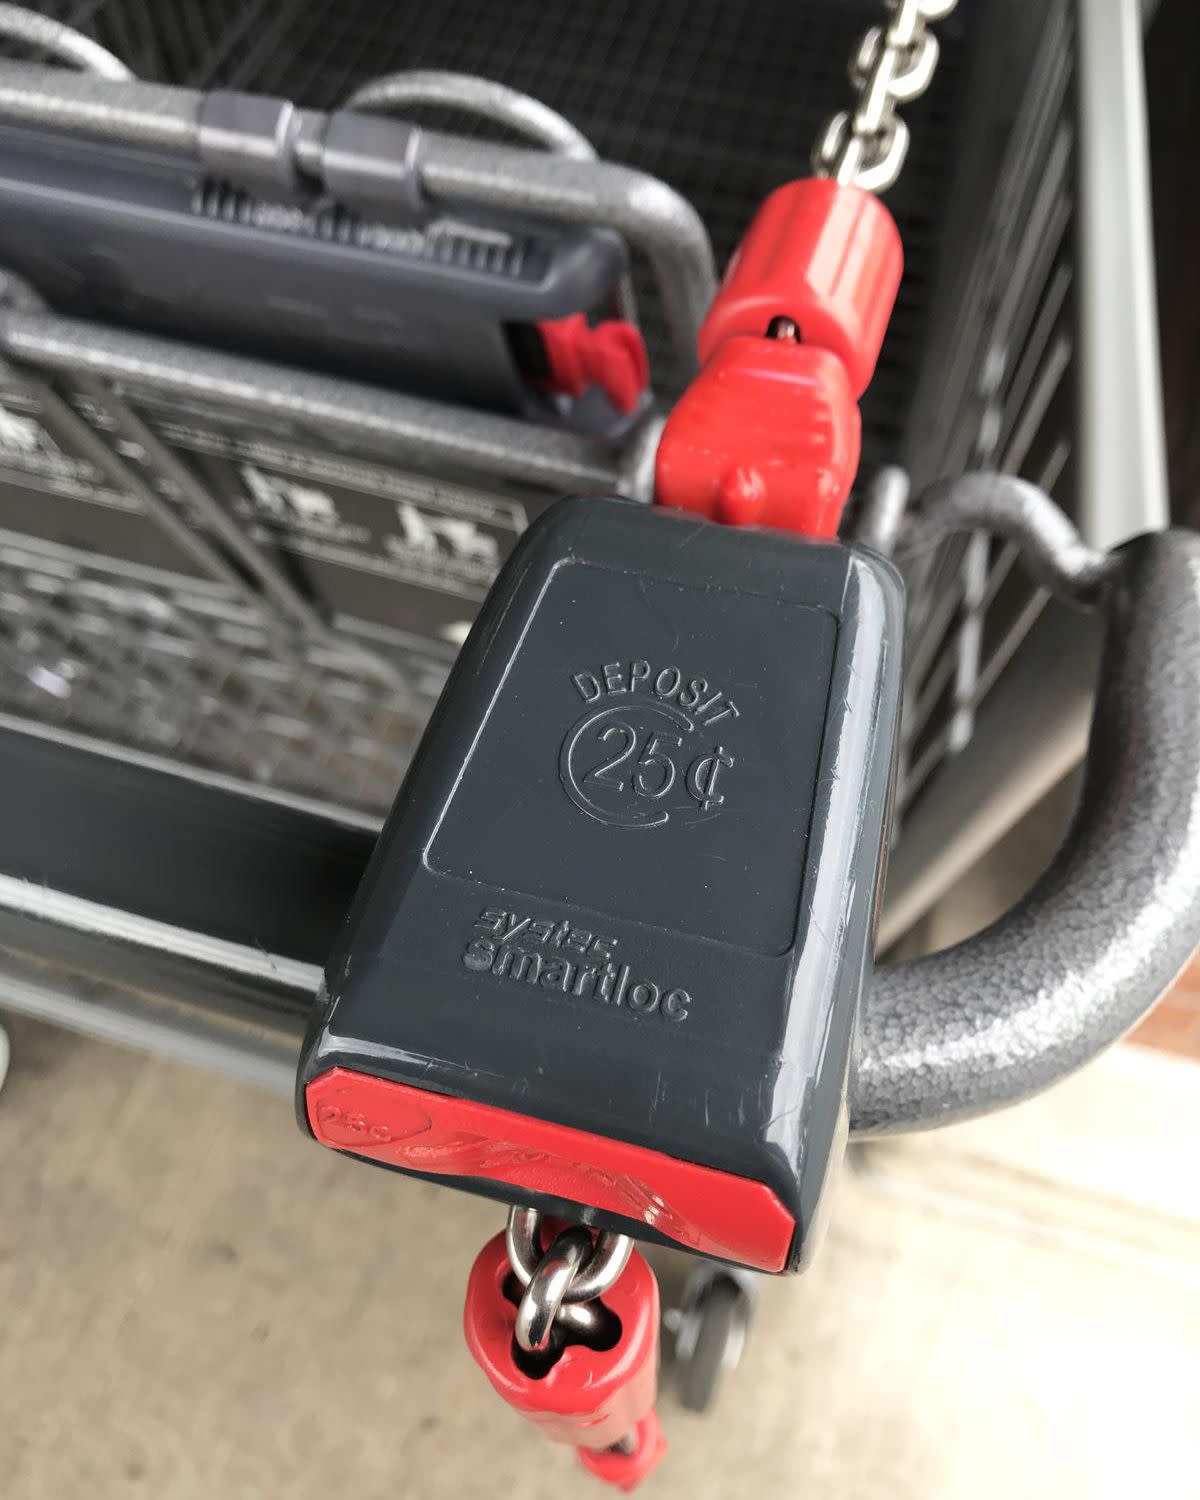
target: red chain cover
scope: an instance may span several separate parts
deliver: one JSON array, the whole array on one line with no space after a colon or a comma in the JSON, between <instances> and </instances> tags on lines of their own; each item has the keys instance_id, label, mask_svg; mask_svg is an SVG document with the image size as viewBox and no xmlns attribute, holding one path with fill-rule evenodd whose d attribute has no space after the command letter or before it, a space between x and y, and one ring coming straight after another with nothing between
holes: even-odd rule
<instances>
[{"instance_id":1,"label":"red chain cover","mask_svg":"<svg viewBox=\"0 0 1200 1500\"><path fill-rule=\"evenodd\" d=\"M734 337L723 344L676 404L660 441L656 461L657 501L729 524L766 526L816 537L835 537L842 510L856 474L860 452L861 419L842 362L823 349L761 337Z\"/></svg>"},{"instance_id":2,"label":"red chain cover","mask_svg":"<svg viewBox=\"0 0 1200 1500\"><path fill-rule=\"evenodd\" d=\"M539 1377L527 1375L515 1364L513 1353L516 1307L503 1293L511 1269L503 1232L490 1240L478 1256L470 1274L464 1311L464 1332L469 1349L499 1395L554 1440L578 1447L593 1473L630 1489L656 1465L666 1450L653 1411L656 1394L660 1308L657 1282L646 1262L635 1250L625 1270L600 1301L621 1323L620 1337L614 1347L600 1352L579 1344L569 1345L549 1371ZM631 1455L603 1453L634 1430L639 1438L637 1450Z\"/></svg>"},{"instance_id":3,"label":"red chain cover","mask_svg":"<svg viewBox=\"0 0 1200 1500\"><path fill-rule=\"evenodd\" d=\"M892 216L875 195L828 179L803 179L783 185L763 202L735 254L699 335L698 353L704 365L727 340L738 335L763 336L774 318L785 315L798 325L801 343L830 351L844 364L855 399L861 396L872 377L900 282L904 262L900 238Z\"/></svg>"}]
</instances>

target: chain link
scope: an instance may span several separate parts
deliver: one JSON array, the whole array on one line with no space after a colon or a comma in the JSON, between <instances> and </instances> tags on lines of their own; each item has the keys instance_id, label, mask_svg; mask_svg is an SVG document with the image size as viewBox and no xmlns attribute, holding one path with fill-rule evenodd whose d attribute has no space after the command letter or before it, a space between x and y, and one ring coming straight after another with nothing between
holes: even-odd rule
<instances>
[{"instance_id":1,"label":"chain link","mask_svg":"<svg viewBox=\"0 0 1200 1500\"><path fill-rule=\"evenodd\" d=\"M859 95L854 110L839 112L826 123L814 148L812 163L815 174L879 193L894 185L904 163L910 140L908 128L897 112L896 106L916 99L929 88L938 60L938 43L928 24L943 19L953 10L957 0L883 0L890 15L886 24L871 27L861 38L850 61L849 77Z\"/></svg>"},{"instance_id":2,"label":"chain link","mask_svg":"<svg viewBox=\"0 0 1200 1500\"><path fill-rule=\"evenodd\" d=\"M526 1351L539 1352L548 1348L555 1320L560 1316L571 1284L587 1260L592 1248L591 1234L583 1227L572 1227L560 1234L541 1257L518 1305L514 1330L516 1341Z\"/></svg>"},{"instance_id":3,"label":"chain link","mask_svg":"<svg viewBox=\"0 0 1200 1500\"><path fill-rule=\"evenodd\" d=\"M510 1264L523 1289L515 1331L518 1343L527 1350L540 1350L547 1346L555 1320L577 1333L587 1333L595 1326L595 1317L588 1305L610 1288L625 1270L633 1245L627 1236L604 1232L593 1242L589 1231L579 1228L566 1229L544 1251L541 1244L542 1214L532 1209L512 1207L509 1213L505 1237Z\"/></svg>"}]
</instances>

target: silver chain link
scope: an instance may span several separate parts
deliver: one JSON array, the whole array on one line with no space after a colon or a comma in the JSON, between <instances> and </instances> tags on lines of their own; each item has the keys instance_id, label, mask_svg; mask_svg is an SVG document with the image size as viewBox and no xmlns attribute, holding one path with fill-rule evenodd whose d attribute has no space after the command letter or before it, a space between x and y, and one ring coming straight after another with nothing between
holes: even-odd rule
<instances>
[{"instance_id":1,"label":"silver chain link","mask_svg":"<svg viewBox=\"0 0 1200 1500\"><path fill-rule=\"evenodd\" d=\"M547 1347L556 1320L577 1334L592 1331L596 1317L588 1305L609 1289L626 1269L633 1243L627 1236L602 1232L593 1244L590 1232L581 1228L566 1228L544 1251L541 1244L542 1215L535 1210L513 1207L509 1213L506 1236L510 1264L523 1289L515 1329L518 1344L527 1351L539 1351Z\"/></svg>"},{"instance_id":2,"label":"silver chain link","mask_svg":"<svg viewBox=\"0 0 1200 1500\"><path fill-rule=\"evenodd\" d=\"M859 96L854 110L836 113L823 128L812 154L814 173L878 193L892 186L901 171L909 146L909 130L895 106L913 101L926 91L936 70L939 48L928 23L944 19L954 8L958 0L883 0L889 14L887 24L872 26L861 38L850 61L849 76Z\"/></svg>"}]
</instances>

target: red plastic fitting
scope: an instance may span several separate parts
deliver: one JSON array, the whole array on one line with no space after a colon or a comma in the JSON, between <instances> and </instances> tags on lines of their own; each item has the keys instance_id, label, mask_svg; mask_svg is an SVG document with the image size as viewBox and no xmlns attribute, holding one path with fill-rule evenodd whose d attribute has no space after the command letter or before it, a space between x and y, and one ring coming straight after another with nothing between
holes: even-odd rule
<instances>
[{"instance_id":1,"label":"red plastic fitting","mask_svg":"<svg viewBox=\"0 0 1200 1500\"><path fill-rule=\"evenodd\" d=\"M607 1450L594 1450L582 1447L577 1448L577 1455L584 1468L595 1477L627 1493L631 1492L655 1468L665 1455L667 1447L656 1413L652 1408L637 1425L634 1433L635 1447L631 1453Z\"/></svg>"},{"instance_id":2,"label":"red plastic fitting","mask_svg":"<svg viewBox=\"0 0 1200 1500\"><path fill-rule=\"evenodd\" d=\"M763 525L816 537L834 537L859 464L862 424L856 404L874 371L902 274L902 248L894 220L873 195L825 178L786 183L763 202L733 260L698 338L701 372L677 403L664 428L656 458L656 501L736 525Z\"/></svg>"},{"instance_id":3,"label":"red plastic fitting","mask_svg":"<svg viewBox=\"0 0 1200 1500\"><path fill-rule=\"evenodd\" d=\"M549 372L539 383L543 389L577 398L593 385L600 385L616 410L627 414L634 411L649 382L649 362L642 335L634 325L620 320L607 321L591 327L582 312L565 318L537 324Z\"/></svg>"},{"instance_id":4,"label":"red plastic fitting","mask_svg":"<svg viewBox=\"0 0 1200 1500\"><path fill-rule=\"evenodd\" d=\"M855 399L861 397L874 372L903 271L903 255L899 233L889 212L874 194L828 179L804 179L782 185L762 203L728 268L721 287L698 336L698 354L704 365L729 338L741 335L763 336L774 318L787 317L797 325L801 343L833 352L844 363Z\"/></svg>"},{"instance_id":5,"label":"red plastic fitting","mask_svg":"<svg viewBox=\"0 0 1200 1500\"><path fill-rule=\"evenodd\" d=\"M657 501L732 525L760 525L822 537L834 536L857 469L861 436L861 419L841 360L823 349L761 337L734 337L724 343L676 404L662 436L656 458Z\"/></svg>"},{"instance_id":6,"label":"red plastic fitting","mask_svg":"<svg viewBox=\"0 0 1200 1500\"><path fill-rule=\"evenodd\" d=\"M540 1376L528 1375L517 1366L513 1356L516 1308L503 1292L511 1270L503 1233L485 1244L470 1273L464 1311L464 1331L469 1350L499 1395L553 1440L573 1445L591 1473L629 1491L658 1464L666 1450L654 1412L657 1384L659 1301L657 1283L645 1260L635 1251L623 1273L600 1300L621 1323L617 1345L601 1352L579 1344L569 1345L550 1369ZM633 1453L607 1452L632 1432L637 1439Z\"/></svg>"},{"instance_id":7,"label":"red plastic fitting","mask_svg":"<svg viewBox=\"0 0 1200 1500\"><path fill-rule=\"evenodd\" d=\"M315 1139L325 1146L445 1179L487 1179L523 1191L578 1203L650 1225L687 1249L772 1272L784 1270L796 1228L794 1219L769 1186L627 1142L485 1104L335 1067L308 1082L305 1092L307 1117Z\"/></svg>"}]
</instances>

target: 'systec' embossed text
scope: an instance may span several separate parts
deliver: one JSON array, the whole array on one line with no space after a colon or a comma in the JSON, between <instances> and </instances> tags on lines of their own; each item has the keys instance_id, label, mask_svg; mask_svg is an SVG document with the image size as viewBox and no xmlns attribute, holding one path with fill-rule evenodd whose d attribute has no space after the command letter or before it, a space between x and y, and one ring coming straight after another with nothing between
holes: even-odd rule
<instances>
[{"instance_id":1,"label":"'systec' embossed text","mask_svg":"<svg viewBox=\"0 0 1200 1500\"><path fill-rule=\"evenodd\" d=\"M686 990L635 977L630 965L613 956L618 940L584 930L565 920L537 919L497 909L485 909L476 920L461 960L468 970L580 998L589 998L639 1017L657 1016L676 1024L687 1019L692 998Z\"/></svg>"}]
</instances>

